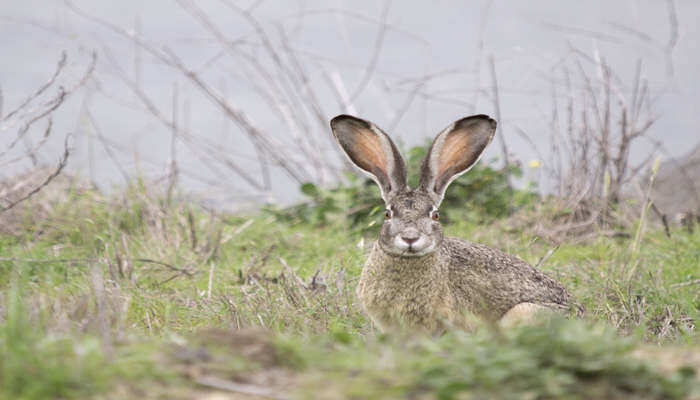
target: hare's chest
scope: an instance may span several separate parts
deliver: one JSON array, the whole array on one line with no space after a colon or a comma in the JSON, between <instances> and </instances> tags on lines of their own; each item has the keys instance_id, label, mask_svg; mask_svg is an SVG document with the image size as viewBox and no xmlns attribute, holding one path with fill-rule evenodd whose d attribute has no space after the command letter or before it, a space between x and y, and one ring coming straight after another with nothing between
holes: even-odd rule
<instances>
[{"instance_id":1,"label":"hare's chest","mask_svg":"<svg viewBox=\"0 0 700 400\"><path fill-rule=\"evenodd\" d=\"M379 327L383 330L398 326L424 327L431 331L439 330L445 320L451 319L451 311L454 307L453 298L450 294L447 282L434 270L412 270L406 266L385 265L379 266L370 263L371 257L361 274L357 289L358 297L366 311Z\"/></svg>"}]
</instances>

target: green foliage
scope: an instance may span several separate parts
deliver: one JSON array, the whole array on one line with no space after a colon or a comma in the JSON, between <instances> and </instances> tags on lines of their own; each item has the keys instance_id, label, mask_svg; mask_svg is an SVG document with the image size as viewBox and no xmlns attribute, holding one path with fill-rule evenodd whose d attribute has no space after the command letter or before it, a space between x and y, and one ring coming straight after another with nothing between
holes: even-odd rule
<instances>
[{"instance_id":1,"label":"green foliage","mask_svg":"<svg viewBox=\"0 0 700 400\"><path fill-rule=\"evenodd\" d=\"M273 214L279 221L289 223L302 223L314 226L326 226L330 224L344 224L348 222L351 227L361 231L375 226L380 219L384 208L381 202L380 193L374 182L368 179L359 178L356 174L348 173L347 178L348 184L337 186L333 188L322 188L312 183L305 183L299 188L306 199L300 203L287 208L279 209L272 207L265 208L266 212Z\"/></svg>"},{"instance_id":2,"label":"green foliage","mask_svg":"<svg viewBox=\"0 0 700 400\"><path fill-rule=\"evenodd\" d=\"M329 392L342 393L349 398L424 398L420 395L438 399L491 398L515 399L526 398L590 399L616 398L677 399L688 395L694 383L693 369L682 368L669 375L663 375L631 354L638 341L620 337L611 329L600 326L590 326L580 321L554 320L549 325L520 328L502 332L483 327L476 333L451 332L439 338L388 336L362 342L338 340L335 334L320 342L297 344L298 357L304 360L309 378L304 398L331 398L330 393L318 392L322 382L335 382Z\"/></svg>"},{"instance_id":3,"label":"green foliage","mask_svg":"<svg viewBox=\"0 0 700 400\"><path fill-rule=\"evenodd\" d=\"M467 218L475 221L486 220L504 217L533 202L538 198L534 186L529 182L525 188L520 189L508 187L506 170L502 169L497 169L493 166L498 160L487 161L482 160L474 165L470 170L451 183L446 192L441 208L441 214L453 219L460 219ZM419 179L420 166L428 151L430 143L424 145L411 148L408 153L407 166L409 175L408 179L409 185L416 186ZM510 164L507 171L513 179L522 177L522 170L518 164Z\"/></svg>"},{"instance_id":4,"label":"green foliage","mask_svg":"<svg viewBox=\"0 0 700 400\"><path fill-rule=\"evenodd\" d=\"M321 188L311 183L305 183L299 188L306 199L299 204L280 210L268 207L268 212L272 213L281 221L288 222L292 221L310 223L317 226L322 226L332 223L342 223L346 217L351 227L363 230L377 226L383 206L376 185L372 180L362 178L350 172L347 176L347 184L328 189ZM478 163L468 172L452 182L445 195L442 205L442 214L448 222L452 219L465 219L480 221L501 218L535 201L538 197L531 183L521 189L508 188L506 171L493 167L495 160L490 163L482 162ZM407 152L408 184L413 187L417 185L421 163L428 151L429 143L425 145L413 147ZM510 164L507 172L514 178L522 177L522 170L517 164Z\"/></svg>"}]
</instances>

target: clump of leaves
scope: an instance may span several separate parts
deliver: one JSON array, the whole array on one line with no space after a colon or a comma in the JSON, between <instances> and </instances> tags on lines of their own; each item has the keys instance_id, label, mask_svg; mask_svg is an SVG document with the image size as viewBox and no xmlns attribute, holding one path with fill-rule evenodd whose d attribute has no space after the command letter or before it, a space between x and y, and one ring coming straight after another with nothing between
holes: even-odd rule
<instances>
[{"instance_id":1,"label":"clump of leaves","mask_svg":"<svg viewBox=\"0 0 700 400\"><path fill-rule=\"evenodd\" d=\"M323 226L348 220L351 227L362 230L374 227L383 207L379 193L374 182L368 179L362 179L353 174L347 174L347 184L340 185L333 188L323 188L312 183L305 183L299 188L306 199L298 204L282 209L269 207L264 210L272 214L280 221L291 223L305 223L317 226Z\"/></svg>"},{"instance_id":2,"label":"clump of leaves","mask_svg":"<svg viewBox=\"0 0 700 400\"><path fill-rule=\"evenodd\" d=\"M513 162L505 168L496 168L497 158L487 162L483 160L474 165L470 170L451 183L446 192L441 208L441 213L447 220L458 219L484 220L501 218L509 215L517 210L534 202L538 197L533 183L527 184L525 188L518 189L509 187L507 181L509 173L512 178L521 178L523 173L521 167ZM420 166L428 151L430 143L424 145L411 148L408 153L407 165L409 173L408 179L409 185L416 186L419 178Z\"/></svg>"},{"instance_id":3,"label":"clump of leaves","mask_svg":"<svg viewBox=\"0 0 700 400\"><path fill-rule=\"evenodd\" d=\"M507 170L494 168L493 164L498 160L493 160L488 163L482 161L451 184L443 200L442 213L446 220L455 219L467 219L478 220L502 218L533 202L538 196L531 184L521 189L510 189L507 183L507 174L517 178L522 176L522 169L516 164L509 165ZM369 179L365 179L349 172L346 183L333 188L322 188L312 183L304 183L300 189L306 199L300 203L284 209L267 209L280 220L287 222L304 222L321 226L347 219L352 227L363 230L376 228L383 207L376 184ZM428 151L430 143L414 147L407 152L408 184L414 188L417 184L421 163Z\"/></svg>"}]
</instances>

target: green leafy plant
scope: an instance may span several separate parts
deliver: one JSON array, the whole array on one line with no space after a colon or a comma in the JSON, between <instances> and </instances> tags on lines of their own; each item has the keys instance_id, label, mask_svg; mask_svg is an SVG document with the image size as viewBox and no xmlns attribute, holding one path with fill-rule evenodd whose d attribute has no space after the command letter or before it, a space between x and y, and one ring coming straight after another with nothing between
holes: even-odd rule
<instances>
[{"instance_id":1,"label":"green leafy plant","mask_svg":"<svg viewBox=\"0 0 700 400\"><path fill-rule=\"evenodd\" d=\"M682 399L691 392L696 381L692 367L677 367L673 373L662 374L648 362L632 355L638 344L637 338L622 338L613 330L602 325L589 325L582 321L555 319L546 325L521 327L507 331L495 331L484 328L472 333L455 331L438 338L426 338L391 335L356 343L332 334L325 342L316 338L312 344L299 343L294 347L298 355L308 366L309 384L303 398L333 397L330 392L343 393L350 398L427 398L448 399L481 398L518 399L613 399L634 398L657 399ZM318 394L319 382L335 382L327 393Z\"/></svg>"},{"instance_id":2,"label":"green leafy plant","mask_svg":"<svg viewBox=\"0 0 700 400\"><path fill-rule=\"evenodd\" d=\"M533 184L529 183L523 188L509 188L506 175L517 178L522 178L522 169L518 164L512 163L508 165L506 169L497 169L494 165L498 160L494 159L489 161L483 160L472 167L469 171L458 178L448 187L443 200L441 213L448 220L456 218L476 220L499 218L504 217L529 204L538 198ZM407 165L409 173L408 179L409 185L416 186L419 178L420 165L428 152L430 143L424 145L411 148L408 153Z\"/></svg>"},{"instance_id":3,"label":"green leafy plant","mask_svg":"<svg viewBox=\"0 0 700 400\"><path fill-rule=\"evenodd\" d=\"M510 189L507 183L507 174L516 177L522 177L522 169L516 164L510 164L507 170L494 168L493 164L498 160L487 162L480 162L450 185L443 201L443 215L447 221L454 219L484 220L504 217L534 201L538 196L532 183L521 189ZM321 226L347 219L352 227L363 230L376 228L382 204L375 183L368 179L361 178L356 174L348 173L346 183L332 188L322 188L312 183L305 183L299 188L306 199L300 203L283 209L268 208L267 211L275 215L279 220L304 222ZM427 153L430 143L414 147L407 152L408 184L414 187L417 185L421 162Z\"/></svg>"},{"instance_id":4,"label":"green leafy plant","mask_svg":"<svg viewBox=\"0 0 700 400\"><path fill-rule=\"evenodd\" d=\"M323 188L312 183L305 183L301 185L300 190L305 197L304 201L289 207L284 208L266 207L265 211L273 215L280 221L291 223L306 223L316 226L326 226L332 223L341 223L345 220L349 222L351 227L362 230L373 228L378 220L379 211L383 209L379 196L379 192L372 180L359 178L354 174L347 174L347 183L331 188Z\"/></svg>"}]
</instances>

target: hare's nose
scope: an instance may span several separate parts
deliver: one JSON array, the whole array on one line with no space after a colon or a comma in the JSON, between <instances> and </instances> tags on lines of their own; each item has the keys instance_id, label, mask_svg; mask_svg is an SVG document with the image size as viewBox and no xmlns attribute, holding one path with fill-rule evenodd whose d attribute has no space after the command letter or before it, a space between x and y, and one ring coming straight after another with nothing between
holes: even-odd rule
<instances>
[{"instance_id":1,"label":"hare's nose","mask_svg":"<svg viewBox=\"0 0 700 400\"><path fill-rule=\"evenodd\" d=\"M420 237L420 234L418 230L412 227L408 227L401 232L401 238L404 242L410 246L411 245L416 242L417 242Z\"/></svg>"},{"instance_id":2,"label":"hare's nose","mask_svg":"<svg viewBox=\"0 0 700 400\"><path fill-rule=\"evenodd\" d=\"M417 236L403 236L401 237L403 241L410 245L414 243L418 240L419 237Z\"/></svg>"}]
</instances>

